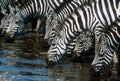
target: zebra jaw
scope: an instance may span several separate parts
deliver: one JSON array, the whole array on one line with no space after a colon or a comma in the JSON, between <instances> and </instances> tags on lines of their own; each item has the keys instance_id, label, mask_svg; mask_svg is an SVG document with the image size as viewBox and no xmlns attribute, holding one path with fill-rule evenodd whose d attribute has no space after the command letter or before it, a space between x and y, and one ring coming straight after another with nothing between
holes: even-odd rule
<instances>
[{"instance_id":1,"label":"zebra jaw","mask_svg":"<svg viewBox=\"0 0 120 81\"><path fill-rule=\"evenodd\" d=\"M55 65L55 63L52 57L52 55L51 57L49 53L46 58L46 62L47 66L51 66Z\"/></svg>"}]
</instances>

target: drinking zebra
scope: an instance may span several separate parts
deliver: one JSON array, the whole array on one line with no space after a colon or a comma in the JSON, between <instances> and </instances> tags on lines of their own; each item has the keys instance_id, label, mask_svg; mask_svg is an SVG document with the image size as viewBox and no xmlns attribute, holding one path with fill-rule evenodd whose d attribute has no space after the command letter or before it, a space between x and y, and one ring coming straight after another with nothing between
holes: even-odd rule
<instances>
[{"instance_id":1,"label":"drinking zebra","mask_svg":"<svg viewBox=\"0 0 120 81\"><path fill-rule=\"evenodd\" d=\"M48 52L48 61L49 63L53 62L57 62L66 52L67 46L73 40L83 31L87 29L94 33L96 35L95 37L95 41L98 40L102 39L102 34L106 28L118 19L120 15L119 11L120 7L120 5L119 7L120 1L118 0L98 0L95 2L93 2L91 6L83 6L79 7L77 11L68 17L64 22L62 26L63 26L62 31L60 31L60 34L61 36L57 38L56 43L52 44ZM92 65L95 65L97 69L96 70L97 71L101 71L101 69L104 65L107 65L112 63L113 61L113 52L109 53L103 54L104 55L103 59L109 58L109 60L107 64L105 61L103 63L100 59L99 61L99 52L98 52L95 57L94 61L93 61ZM97 64L100 65L97 63L101 63L102 64L101 68L97 68ZM102 11L103 10L105 11ZM110 55L112 56L109 56Z\"/></svg>"},{"instance_id":2,"label":"drinking zebra","mask_svg":"<svg viewBox=\"0 0 120 81\"><path fill-rule=\"evenodd\" d=\"M96 64L97 69L96 67L96 70L103 70L108 66L109 66L111 62L111 58L114 58L113 55L116 50L120 44L120 20L119 20L115 22L114 21L112 25L107 28L101 36L102 36L102 41L100 47L99 45L100 48L98 57L100 58L96 59L100 61ZM107 58L104 58L105 57ZM104 67L101 67L102 66Z\"/></svg>"}]
</instances>

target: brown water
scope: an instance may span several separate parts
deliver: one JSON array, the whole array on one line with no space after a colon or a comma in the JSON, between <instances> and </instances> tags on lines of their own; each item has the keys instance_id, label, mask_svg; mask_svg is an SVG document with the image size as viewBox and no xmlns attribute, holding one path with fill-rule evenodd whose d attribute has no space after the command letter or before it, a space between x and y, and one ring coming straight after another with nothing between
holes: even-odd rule
<instances>
[{"instance_id":1,"label":"brown water","mask_svg":"<svg viewBox=\"0 0 120 81\"><path fill-rule=\"evenodd\" d=\"M58 64L52 68L48 68L45 66L47 66L45 62L45 58L48 47L42 38L36 35L37 36L32 36L27 38L23 40L17 40L13 43L5 43L1 38L0 47L0 81L89 81L90 77L91 79L91 81L99 81L99 79L97 78L99 77L91 77L90 68L90 63L73 63L69 61L65 61ZM116 81L115 79L116 78L118 79L118 77L116 74L115 77L107 75L109 77L101 77L101 81ZM113 78L113 80L108 80L111 78ZM118 81L120 81L120 78L119 80L117 80ZM98 79L98 80L94 80L97 79Z\"/></svg>"}]
</instances>

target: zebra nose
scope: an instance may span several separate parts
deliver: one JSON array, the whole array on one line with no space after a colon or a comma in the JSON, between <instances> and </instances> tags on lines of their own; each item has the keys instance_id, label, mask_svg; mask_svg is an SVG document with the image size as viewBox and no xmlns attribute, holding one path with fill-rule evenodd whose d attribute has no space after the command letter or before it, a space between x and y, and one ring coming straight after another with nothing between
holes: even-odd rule
<instances>
[{"instance_id":1,"label":"zebra nose","mask_svg":"<svg viewBox=\"0 0 120 81\"><path fill-rule=\"evenodd\" d=\"M51 67L55 65L55 62L46 60L47 67Z\"/></svg>"},{"instance_id":2,"label":"zebra nose","mask_svg":"<svg viewBox=\"0 0 120 81\"><path fill-rule=\"evenodd\" d=\"M46 56L46 61L47 67L51 67L55 65L55 61L54 63L51 59L50 61L48 56L49 54Z\"/></svg>"},{"instance_id":3,"label":"zebra nose","mask_svg":"<svg viewBox=\"0 0 120 81\"><path fill-rule=\"evenodd\" d=\"M4 37L5 41L6 42L10 42L8 43L13 42L16 40L12 37L11 36L10 38L11 34L7 32Z\"/></svg>"}]
</instances>

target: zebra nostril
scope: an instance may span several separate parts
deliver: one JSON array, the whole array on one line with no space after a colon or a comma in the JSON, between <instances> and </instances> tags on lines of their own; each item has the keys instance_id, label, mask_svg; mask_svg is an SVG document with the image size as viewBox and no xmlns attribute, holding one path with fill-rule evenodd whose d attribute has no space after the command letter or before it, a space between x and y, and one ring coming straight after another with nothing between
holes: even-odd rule
<instances>
[{"instance_id":1,"label":"zebra nostril","mask_svg":"<svg viewBox=\"0 0 120 81\"><path fill-rule=\"evenodd\" d=\"M48 60L48 57L46 57L46 61L47 67L51 67L55 65L55 62L51 61Z\"/></svg>"}]
</instances>

